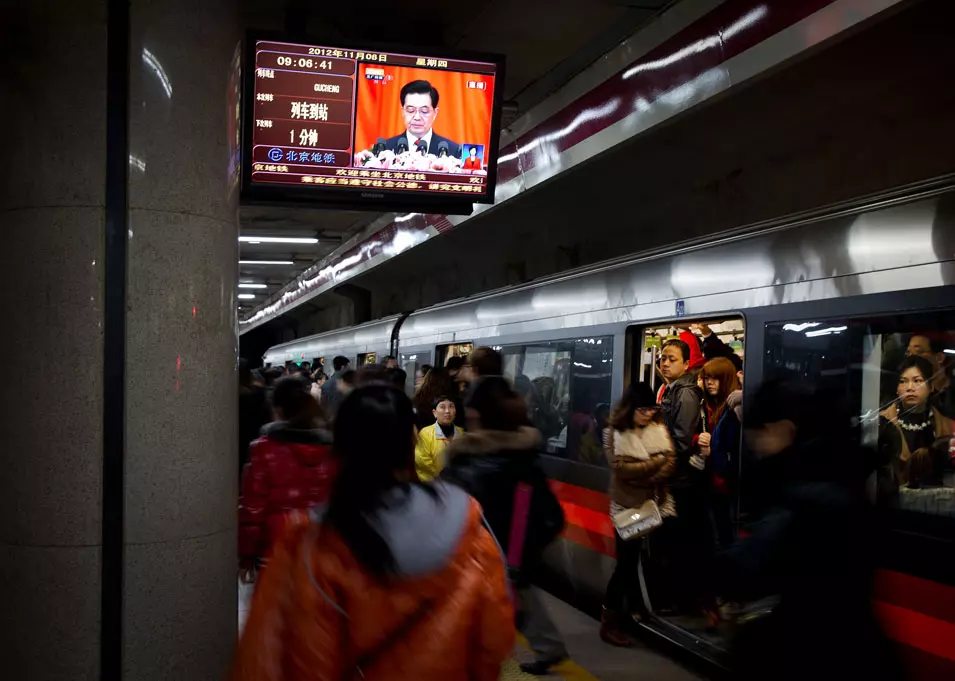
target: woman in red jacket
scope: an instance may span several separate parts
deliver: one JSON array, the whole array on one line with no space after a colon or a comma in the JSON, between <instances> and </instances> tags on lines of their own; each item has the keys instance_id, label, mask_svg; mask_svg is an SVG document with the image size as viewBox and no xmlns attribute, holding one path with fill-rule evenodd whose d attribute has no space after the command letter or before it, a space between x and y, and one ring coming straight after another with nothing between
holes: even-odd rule
<instances>
[{"instance_id":1,"label":"woman in red jacket","mask_svg":"<svg viewBox=\"0 0 955 681\"><path fill-rule=\"evenodd\" d=\"M302 511L327 501L335 468L331 454L331 434L322 428L321 410L303 379L296 377L287 377L278 381L273 392L272 405L276 420L263 428L261 437L250 445L250 461L244 472L239 503L239 542L240 564L245 580L249 579L253 570L261 565L290 512Z\"/></svg>"}]
</instances>

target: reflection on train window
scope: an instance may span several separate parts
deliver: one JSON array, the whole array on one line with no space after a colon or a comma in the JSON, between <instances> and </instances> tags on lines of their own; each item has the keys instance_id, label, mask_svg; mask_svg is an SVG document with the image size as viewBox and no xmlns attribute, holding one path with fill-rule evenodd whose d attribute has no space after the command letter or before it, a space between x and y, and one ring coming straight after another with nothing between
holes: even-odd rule
<instances>
[{"instance_id":1,"label":"reflection on train window","mask_svg":"<svg viewBox=\"0 0 955 681\"><path fill-rule=\"evenodd\" d=\"M882 506L893 508L912 518L927 515L955 518L955 450L952 439L955 404L955 312L894 315L860 320L817 320L793 322L767 326L766 378L780 378L814 382L815 387L847 396L860 425L862 443L878 451L878 466L869 479L869 495Z\"/></svg>"},{"instance_id":2,"label":"reflection on train window","mask_svg":"<svg viewBox=\"0 0 955 681\"><path fill-rule=\"evenodd\" d=\"M407 374L406 391L409 395L413 395L415 390L419 387L424 377L424 368L431 365L431 351L419 351L411 353L400 353L399 357L400 365Z\"/></svg>"},{"instance_id":3,"label":"reflection on train window","mask_svg":"<svg viewBox=\"0 0 955 681\"><path fill-rule=\"evenodd\" d=\"M613 357L612 336L500 347L503 358L504 372L527 402L530 419L543 435L547 453L592 465L607 466L602 450L600 433L605 429L610 409Z\"/></svg>"},{"instance_id":4,"label":"reflection on train window","mask_svg":"<svg viewBox=\"0 0 955 681\"><path fill-rule=\"evenodd\" d=\"M373 364L377 362L377 352L370 352L368 353L359 353L358 358L357 364L360 366L364 365Z\"/></svg>"},{"instance_id":5,"label":"reflection on train window","mask_svg":"<svg viewBox=\"0 0 955 681\"><path fill-rule=\"evenodd\" d=\"M469 342L444 345L437 347L437 355L440 366L445 366L450 359L454 357L462 357L466 359L470 354L473 348L473 344Z\"/></svg>"}]
</instances>

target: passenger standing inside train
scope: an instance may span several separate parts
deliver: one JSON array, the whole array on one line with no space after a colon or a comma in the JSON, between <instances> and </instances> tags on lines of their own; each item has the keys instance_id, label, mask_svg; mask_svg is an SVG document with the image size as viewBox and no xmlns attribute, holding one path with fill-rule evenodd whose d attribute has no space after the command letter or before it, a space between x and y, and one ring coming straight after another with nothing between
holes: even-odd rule
<instances>
[{"instance_id":1,"label":"passenger standing inside train","mask_svg":"<svg viewBox=\"0 0 955 681\"><path fill-rule=\"evenodd\" d=\"M324 429L320 407L310 394L304 381L294 376L279 380L272 395L272 406L276 420L263 428L262 437L251 444L250 461L243 474L239 504L239 542L240 566L247 582L251 578L253 571L261 565L276 537L280 533L288 513L309 508L327 501L335 468L331 458L331 433Z\"/></svg>"},{"instance_id":2,"label":"passenger standing inside train","mask_svg":"<svg viewBox=\"0 0 955 681\"><path fill-rule=\"evenodd\" d=\"M384 358L384 362L383 362L385 369L394 370L399 368L399 361L393 356L389 355Z\"/></svg>"},{"instance_id":3,"label":"passenger standing inside train","mask_svg":"<svg viewBox=\"0 0 955 681\"><path fill-rule=\"evenodd\" d=\"M334 373L323 387L322 392L323 399L322 404L326 417L330 420L334 420L338 406L344 399L344 394L341 388L341 378L344 372L348 369L350 362L345 356L336 356L333 360Z\"/></svg>"},{"instance_id":4,"label":"passenger standing inside train","mask_svg":"<svg viewBox=\"0 0 955 681\"><path fill-rule=\"evenodd\" d=\"M708 568L705 564L706 558L712 554L712 534L709 521L709 510L706 504L705 456L709 451L701 451L698 445L698 437L702 429L702 393L697 386L697 376L689 370L692 348L683 340L671 339L662 344L660 367L667 384L662 396L661 409L663 419L673 441L677 459L675 472L671 480L671 490L676 507L676 517L668 520L655 538L668 565L658 573L666 585L664 609L680 604L686 607L706 609L708 600L703 578ZM713 611L706 611L707 616L712 624Z\"/></svg>"},{"instance_id":5,"label":"passenger standing inside train","mask_svg":"<svg viewBox=\"0 0 955 681\"><path fill-rule=\"evenodd\" d=\"M955 462L951 454L952 423L932 401L931 380L933 369L931 361L919 355L910 355L903 360L899 370L897 401L881 412L880 447L886 460L894 472L897 485L905 488L904 504L917 503L917 496L907 491L918 489L945 486L946 479L955 480Z\"/></svg>"},{"instance_id":6,"label":"passenger standing inside train","mask_svg":"<svg viewBox=\"0 0 955 681\"><path fill-rule=\"evenodd\" d=\"M440 479L460 485L481 503L488 523L501 545L505 548L519 594L520 608L518 627L528 640L535 655L535 662L521 665L524 672L540 675L567 657L566 647L559 632L531 587L531 582L542 561L543 550L557 537L563 527L563 512L539 463L540 433L529 426L524 402L511 388L503 377L486 377L476 386L467 405L468 431L455 439L446 451L447 465ZM523 515L515 500L527 490L531 498ZM512 528L526 528L523 546L519 545L520 531L515 531L515 542L511 544Z\"/></svg>"},{"instance_id":7,"label":"passenger standing inside train","mask_svg":"<svg viewBox=\"0 0 955 681\"><path fill-rule=\"evenodd\" d=\"M420 481L430 481L437 477L445 466L445 450L452 441L464 431L455 424L456 408L453 400L445 394L435 399L432 411L434 422L419 431L415 452L415 467Z\"/></svg>"},{"instance_id":8,"label":"passenger standing inside train","mask_svg":"<svg viewBox=\"0 0 955 681\"><path fill-rule=\"evenodd\" d=\"M931 362L933 368L931 384L932 396L931 400L938 410L948 418L955 418L955 382L949 374L949 368L944 345L938 338L931 338L925 335L915 334L910 338L906 352L907 356L919 356Z\"/></svg>"},{"instance_id":9,"label":"passenger standing inside train","mask_svg":"<svg viewBox=\"0 0 955 681\"><path fill-rule=\"evenodd\" d=\"M429 371L421 385L417 390L413 398L413 404L415 411L416 426L419 432L435 422L433 410L437 399L443 396L451 398L455 405L456 419L457 415L456 385L444 369L435 367Z\"/></svg>"},{"instance_id":10,"label":"passenger standing inside train","mask_svg":"<svg viewBox=\"0 0 955 681\"><path fill-rule=\"evenodd\" d=\"M707 361L721 357L724 357L732 362L736 371L742 371L742 359L723 341L716 335L706 323L692 326L691 329L698 329L702 338L702 350L704 357Z\"/></svg>"},{"instance_id":11,"label":"passenger standing inside train","mask_svg":"<svg viewBox=\"0 0 955 681\"><path fill-rule=\"evenodd\" d=\"M733 534L731 488L735 488L734 467L738 467L740 424L733 409L742 402L737 369L728 357L719 357L707 361L701 372L705 396L704 400L706 428L699 436L698 443L702 456L707 459L711 495L708 500L711 507L719 543L725 545L731 543Z\"/></svg>"},{"instance_id":12,"label":"passenger standing inside train","mask_svg":"<svg viewBox=\"0 0 955 681\"><path fill-rule=\"evenodd\" d=\"M457 486L439 482L426 484L414 481L414 416L410 399L391 385L371 384L356 388L341 404L335 426L334 456L339 468L328 505L284 529L260 581L234 662L230 681L339 681L353 679L496 681L515 641L514 619L502 553L483 523L480 505Z\"/></svg>"},{"instance_id":13,"label":"passenger standing inside train","mask_svg":"<svg viewBox=\"0 0 955 681\"><path fill-rule=\"evenodd\" d=\"M628 509L638 508L649 500L656 502L662 514L671 514L673 509L666 483L676 466L676 455L666 427L662 425L653 389L645 383L637 383L630 386L612 412L604 438L604 448L611 472L609 513L612 517ZM644 542L642 538L624 540L615 531L616 564L604 596L600 636L606 642L616 646L628 647L634 644L623 623L631 616L645 617L645 606L639 587L639 561Z\"/></svg>"}]
</instances>

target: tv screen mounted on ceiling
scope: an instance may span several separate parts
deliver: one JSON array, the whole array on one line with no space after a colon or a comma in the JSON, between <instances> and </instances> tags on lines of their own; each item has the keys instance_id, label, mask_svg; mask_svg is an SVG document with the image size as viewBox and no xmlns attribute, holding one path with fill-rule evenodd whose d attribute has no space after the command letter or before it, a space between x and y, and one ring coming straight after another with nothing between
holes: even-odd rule
<instances>
[{"instance_id":1,"label":"tv screen mounted on ceiling","mask_svg":"<svg viewBox=\"0 0 955 681\"><path fill-rule=\"evenodd\" d=\"M427 49L333 44L252 32L247 36L243 82L242 195L243 202L297 202L350 209L469 213L473 203L494 203L504 59L498 55L453 53Z\"/></svg>"}]
</instances>

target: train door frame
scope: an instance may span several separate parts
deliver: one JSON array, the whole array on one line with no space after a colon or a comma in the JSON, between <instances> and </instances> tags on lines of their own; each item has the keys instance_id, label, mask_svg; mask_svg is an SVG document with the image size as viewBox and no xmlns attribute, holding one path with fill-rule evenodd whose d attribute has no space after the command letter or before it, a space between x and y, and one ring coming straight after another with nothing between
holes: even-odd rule
<instances>
[{"instance_id":1,"label":"train door frame","mask_svg":"<svg viewBox=\"0 0 955 681\"><path fill-rule=\"evenodd\" d=\"M732 310L719 313L645 321L627 326L625 333L624 391L633 382L640 381L644 373L646 330L663 326L684 327L702 323L714 324L731 320L739 320L742 324L744 374L746 369L746 357L750 355L750 330L752 326L747 314L739 310ZM643 624L648 628L672 640L693 640L692 647L713 663L725 668L726 662L727 648L717 642L707 640L690 629L657 614ZM646 607L653 613L653 600L648 589L642 560L638 575L641 596ZM738 511L738 492L732 501L736 513ZM738 528L738 523L734 523L734 535ZM741 463L738 456L737 467ZM656 390L658 385L651 383ZM742 448L742 435L739 444Z\"/></svg>"}]
</instances>

